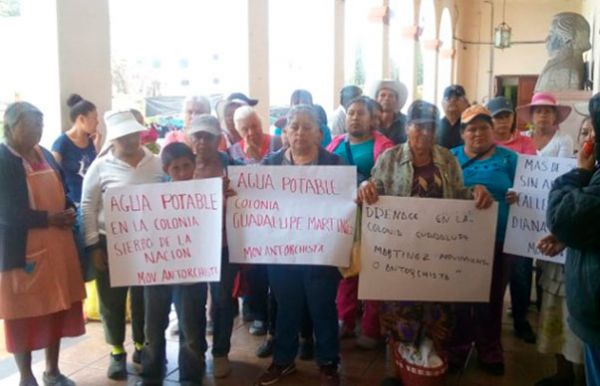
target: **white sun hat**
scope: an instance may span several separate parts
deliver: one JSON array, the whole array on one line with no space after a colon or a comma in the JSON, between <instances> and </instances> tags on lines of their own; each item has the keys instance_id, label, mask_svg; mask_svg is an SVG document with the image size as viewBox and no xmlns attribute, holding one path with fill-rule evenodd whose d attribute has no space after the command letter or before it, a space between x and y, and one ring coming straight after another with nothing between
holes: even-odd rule
<instances>
[{"instance_id":1,"label":"white sun hat","mask_svg":"<svg viewBox=\"0 0 600 386\"><path fill-rule=\"evenodd\" d=\"M130 134L146 131L146 127L142 125L136 120L134 115L128 109L123 111L107 111L104 115L104 120L106 125L107 133L106 141L109 142Z\"/></svg>"}]
</instances>

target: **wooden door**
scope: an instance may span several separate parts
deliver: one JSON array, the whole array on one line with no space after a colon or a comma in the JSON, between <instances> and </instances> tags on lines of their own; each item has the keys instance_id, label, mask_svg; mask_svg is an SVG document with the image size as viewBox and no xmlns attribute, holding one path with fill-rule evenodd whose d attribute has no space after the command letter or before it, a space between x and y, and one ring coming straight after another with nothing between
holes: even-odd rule
<instances>
[{"instance_id":1,"label":"wooden door","mask_svg":"<svg viewBox=\"0 0 600 386\"><path fill-rule=\"evenodd\" d=\"M537 75L529 75L525 76L518 76L517 99L517 106L529 104L534 93L535 87L538 77ZM525 122L517 116L517 128L522 131L527 130L527 124L530 122Z\"/></svg>"}]
</instances>

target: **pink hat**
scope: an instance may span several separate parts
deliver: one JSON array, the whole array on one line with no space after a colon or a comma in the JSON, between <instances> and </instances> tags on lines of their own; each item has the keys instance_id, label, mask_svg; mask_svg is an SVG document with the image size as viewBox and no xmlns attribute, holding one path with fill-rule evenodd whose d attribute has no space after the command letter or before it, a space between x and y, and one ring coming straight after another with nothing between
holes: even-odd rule
<instances>
[{"instance_id":1,"label":"pink hat","mask_svg":"<svg viewBox=\"0 0 600 386\"><path fill-rule=\"evenodd\" d=\"M549 106L554 107L557 113L557 125L561 123L566 120L569 115L571 111L571 107L564 105L559 105L554 95L548 92L536 92L533 96L530 104L519 106L516 110L522 120L526 122L532 122L532 107L539 106Z\"/></svg>"}]
</instances>

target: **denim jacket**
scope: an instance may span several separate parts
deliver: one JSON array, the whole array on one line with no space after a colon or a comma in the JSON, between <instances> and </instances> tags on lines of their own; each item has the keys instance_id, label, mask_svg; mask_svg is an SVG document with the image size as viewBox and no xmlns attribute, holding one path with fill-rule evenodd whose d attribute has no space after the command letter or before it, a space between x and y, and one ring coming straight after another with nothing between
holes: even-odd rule
<instances>
[{"instance_id":1,"label":"denim jacket","mask_svg":"<svg viewBox=\"0 0 600 386\"><path fill-rule=\"evenodd\" d=\"M411 196L411 192L413 183L413 172L412 155L407 142L396 146L383 153L378 159L372 171L371 181L375 184L380 195L398 196L405 197ZM464 186L461 168L456 158L447 149L434 144L433 151L433 163L438 168L443 180L443 198L450 199L473 199L473 190Z\"/></svg>"}]
</instances>

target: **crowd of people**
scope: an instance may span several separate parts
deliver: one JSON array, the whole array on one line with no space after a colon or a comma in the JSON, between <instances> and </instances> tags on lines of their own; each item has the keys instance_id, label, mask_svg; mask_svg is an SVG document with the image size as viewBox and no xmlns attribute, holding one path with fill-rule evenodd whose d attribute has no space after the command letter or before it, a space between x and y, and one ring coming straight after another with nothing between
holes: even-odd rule
<instances>
[{"instance_id":1,"label":"crowd of people","mask_svg":"<svg viewBox=\"0 0 600 386\"><path fill-rule=\"evenodd\" d=\"M4 320L7 351L13 353L20 373L20 386L38 385L31 368L33 350L46 349L43 385L70 386L76 384L59 371L60 339L84 334L84 281L95 280L103 329L110 353L106 377L115 380L127 379L126 320L130 312L134 352L130 356L143 385L162 385L166 370L165 335L172 306L176 310L179 341L179 374L181 385L202 385L206 370L207 333L212 335L213 376L226 378L232 370L228 358L234 319L238 316L249 323L249 334L266 337L255 353L259 358L272 357L272 363L253 384L264 386L273 384L296 371L295 359L315 360L320 370L320 385L339 385L340 339L355 339L358 349L373 350L387 343L396 354L430 349L441 362L439 374L462 371L474 349L481 370L500 377L505 371L501 333L505 291L510 287L511 311L515 335L526 343L537 344L539 352L556 356L556 375L539 380L535 386L600 385L600 238L596 236L600 217L600 174L598 170L600 118L600 94L593 96L576 142L559 128L572 111L547 92L536 93L529 104L515 108L503 95L491 99L484 105L470 105L462 85L447 86L442 97L443 115L434 104L417 99L402 113L408 97L407 87L395 80L378 81L370 98L358 86L349 85L340 90L340 105L329 118L306 89L292 92L288 114L276 122L270 135L254 107L260 102L241 93L232 94L213 106L204 96L194 96L183 102L184 130L170 133L160 149L145 147L141 140L147 131L142 114L135 110L105 112L106 138L98 133L99 113L95 105L77 94L67 99L72 126L56 139L50 152L39 145L43 127L43 112L28 102L14 102L4 112L4 142L0 147L0 318ZM473 200L476 208L486 210L496 201L499 205L489 301L484 303L466 303L358 300L358 276L342 276L338 267L315 265L242 265L230 263L225 224L222 231L220 282L153 286L111 287L106 235L104 195L110 188L141 184L222 177L224 198L237 194L229 185L226 168L235 165L354 165L357 172L357 205L373 204L382 196ZM519 155L577 158L577 168L555 180L548 200L547 221L551 233L536 242L541 253L552 257L567 249L566 265L548 262L536 265L531 258L503 253L509 208L519 197L512 189ZM533 277L541 291L537 332L528 320ZM381 380L381 386L410 385L399 371L397 377ZM516 113L532 127L528 132L518 131Z\"/></svg>"}]
</instances>

